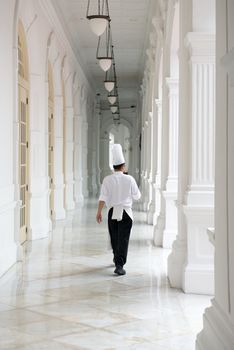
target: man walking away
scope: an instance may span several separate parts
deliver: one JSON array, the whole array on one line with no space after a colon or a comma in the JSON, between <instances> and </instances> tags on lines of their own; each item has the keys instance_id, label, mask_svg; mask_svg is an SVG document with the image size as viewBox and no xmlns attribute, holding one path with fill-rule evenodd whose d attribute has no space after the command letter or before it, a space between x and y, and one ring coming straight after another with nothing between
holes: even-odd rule
<instances>
[{"instance_id":1,"label":"man walking away","mask_svg":"<svg viewBox=\"0 0 234 350\"><path fill-rule=\"evenodd\" d=\"M114 144L112 149L114 173L104 178L99 199L99 203L96 218L98 223L102 223L102 209L106 203L108 210L108 226L111 242L114 258L115 268L114 273L125 276L126 272L123 268L127 260L128 246L133 219L132 206L132 201L140 199L141 195L135 180L132 176L124 174L125 168L125 162L121 145L119 144Z\"/></svg>"}]
</instances>

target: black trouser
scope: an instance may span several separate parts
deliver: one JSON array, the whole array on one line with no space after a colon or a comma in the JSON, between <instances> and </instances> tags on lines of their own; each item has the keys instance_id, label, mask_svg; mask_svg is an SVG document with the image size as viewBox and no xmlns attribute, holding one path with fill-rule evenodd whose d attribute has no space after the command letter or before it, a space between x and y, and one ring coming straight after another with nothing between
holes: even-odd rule
<instances>
[{"instance_id":1,"label":"black trouser","mask_svg":"<svg viewBox=\"0 0 234 350\"><path fill-rule=\"evenodd\" d=\"M128 247L131 229L132 227L132 220L129 216L124 210L123 214L123 217L121 221L113 220L111 219L113 211L113 207L109 210L108 217L108 226L111 242L111 244L114 256L115 265L123 266L126 263L127 259Z\"/></svg>"}]
</instances>

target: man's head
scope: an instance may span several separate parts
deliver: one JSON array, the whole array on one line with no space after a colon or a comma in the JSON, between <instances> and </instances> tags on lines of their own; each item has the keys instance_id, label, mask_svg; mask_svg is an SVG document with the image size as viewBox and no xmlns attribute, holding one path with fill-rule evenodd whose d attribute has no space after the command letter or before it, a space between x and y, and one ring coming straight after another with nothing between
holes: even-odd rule
<instances>
[{"instance_id":1,"label":"man's head","mask_svg":"<svg viewBox=\"0 0 234 350\"><path fill-rule=\"evenodd\" d=\"M115 172L120 171L124 172L125 168L125 163L118 165L113 165L114 170Z\"/></svg>"}]
</instances>

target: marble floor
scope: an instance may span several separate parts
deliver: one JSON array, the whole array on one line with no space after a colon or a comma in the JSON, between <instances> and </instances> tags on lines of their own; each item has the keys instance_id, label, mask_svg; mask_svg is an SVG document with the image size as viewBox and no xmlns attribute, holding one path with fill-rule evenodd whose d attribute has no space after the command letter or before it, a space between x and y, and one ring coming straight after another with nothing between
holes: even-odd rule
<instances>
[{"instance_id":1,"label":"marble floor","mask_svg":"<svg viewBox=\"0 0 234 350\"><path fill-rule=\"evenodd\" d=\"M202 329L202 315L205 307L210 306L210 296L186 295L179 290L171 289L166 278L166 265L169 251L152 246L152 227L144 224L144 213L135 213L136 220L133 227L125 276L117 276L113 274L114 270L105 221L99 226L95 221L95 201L89 201L83 208L79 208L64 221L57 224L49 238L28 243L24 246L24 262L16 265L0 282L0 349L35 350L45 349L56 350L74 349L83 350L194 350L196 334Z\"/></svg>"}]
</instances>

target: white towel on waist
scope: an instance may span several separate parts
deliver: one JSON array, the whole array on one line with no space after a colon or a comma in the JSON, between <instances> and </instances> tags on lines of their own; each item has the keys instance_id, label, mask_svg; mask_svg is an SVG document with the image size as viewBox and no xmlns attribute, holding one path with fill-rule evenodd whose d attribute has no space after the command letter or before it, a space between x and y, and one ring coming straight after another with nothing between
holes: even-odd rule
<instances>
[{"instance_id":1,"label":"white towel on waist","mask_svg":"<svg viewBox=\"0 0 234 350\"><path fill-rule=\"evenodd\" d=\"M124 209L122 205L117 205L113 207L112 219L114 220L121 221L123 217L123 211Z\"/></svg>"}]
</instances>

